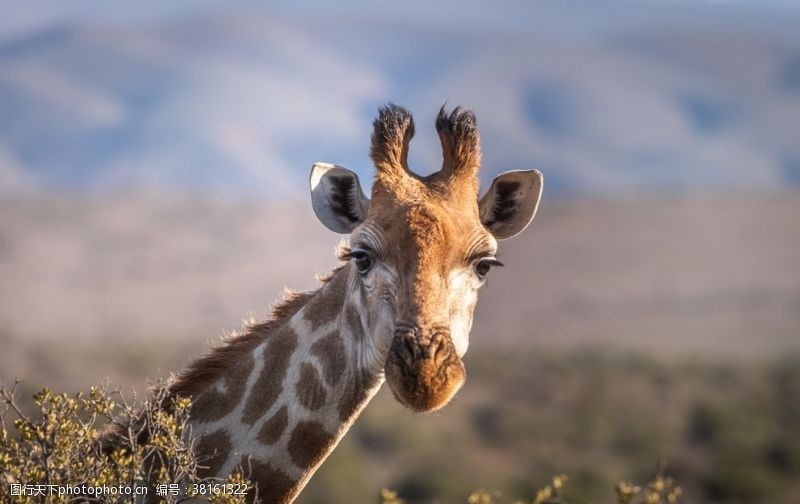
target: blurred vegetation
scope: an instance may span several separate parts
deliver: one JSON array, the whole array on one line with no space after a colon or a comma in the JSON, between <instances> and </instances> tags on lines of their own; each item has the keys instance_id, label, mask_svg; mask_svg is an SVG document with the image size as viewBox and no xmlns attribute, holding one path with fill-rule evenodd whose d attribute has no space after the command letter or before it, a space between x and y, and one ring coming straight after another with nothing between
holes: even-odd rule
<instances>
[{"instance_id":1,"label":"blurred vegetation","mask_svg":"<svg viewBox=\"0 0 800 504\"><path fill-rule=\"evenodd\" d=\"M213 503L244 503L246 494L188 495L184 492L157 492L157 486L165 487L177 482L190 488L192 483L214 483L209 479L203 479L198 474L204 463L193 450L192 438L186 439L191 401L186 398L170 398L163 384L152 386L150 397L138 408L130 404L117 392L109 392L107 388L91 387L88 395L55 394L46 388L33 395L33 402L39 409L37 417L30 417L18 406L16 384L10 390L0 386L0 395L5 406L0 412L0 438L1 502L131 502L136 498L123 494L55 494L47 490L40 494L14 493L10 490L12 484L23 484L27 487L51 487L80 486L126 488L147 487L147 494L158 496L158 502L176 503L189 500L194 496ZM616 485L617 504L677 504L683 489L659 472L644 488L623 482ZM570 504L564 494L566 475L560 475L535 493L532 504ZM467 497L467 504L500 504L499 495L479 489ZM96 428L105 423L107 427L116 426L113 437L119 443L105 450L100 440L109 437L110 430L106 429L105 436ZM395 492L383 489L380 494L381 504L405 504L404 500ZM240 474L233 474L224 483L247 483ZM5 428L10 416L14 417L12 432Z\"/></svg>"},{"instance_id":2,"label":"blurred vegetation","mask_svg":"<svg viewBox=\"0 0 800 504\"><path fill-rule=\"evenodd\" d=\"M770 362L691 362L659 359L636 354L618 354L594 349L567 353L489 352L484 349L467 355L468 382L455 400L440 412L424 415L411 413L398 405L384 388L301 496L301 503L368 502L380 486L394 489L406 502L464 502L472 488L494 489L504 502L529 501L548 481L549 475L567 473L571 483L564 493L569 502L616 502L615 484L620 481L648 481L660 460L669 460L669 472L682 486L686 502L737 503L800 503L800 357L789 356Z\"/></svg>"},{"instance_id":3,"label":"blurred vegetation","mask_svg":"<svg viewBox=\"0 0 800 504\"><path fill-rule=\"evenodd\" d=\"M621 482L616 485L616 504L679 504L683 489L671 478L665 477L660 470L643 488L627 482ZM552 478L551 482L537 491L533 500L517 501L513 504L569 504L571 503L565 496L565 488L568 476L558 475ZM467 504L500 504L504 502L498 493L482 490L478 490L471 493L467 498ZM405 504L404 500L394 491L383 489L380 495L381 504Z\"/></svg>"},{"instance_id":4,"label":"blurred vegetation","mask_svg":"<svg viewBox=\"0 0 800 504\"><path fill-rule=\"evenodd\" d=\"M676 485L657 470L661 460L669 461L668 474L680 483L681 503L800 503L800 356L790 355L767 361L725 361L673 359L595 349L568 352L488 351L484 348L467 355L468 384L444 410L431 414L415 414L399 405L385 386L311 482L297 502L304 504L377 501L414 503L451 502L499 503L528 502L613 503L628 495L631 503L648 502L648 492L659 487L665 503ZM93 414L95 390L88 397L38 394L35 404L20 396L19 413L29 419L4 431L0 471L5 479L20 478L26 463L40 464L41 453L36 436L20 440L20 432L52 432L56 445L68 441L78 446L72 456L90 453L93 448L78 436ZM70 417L84 422L64 438L49 420L55 410L57 418ZM551 479L552 474L568 474L568 484ZM117 402L118 414L131 414L127 404ZM637 486L619 481L649 482ZM31 392L32 383L21 392Z\"/></svg>"},{"instance_id":5,"label":"blurred vegetation","mask_svg":"<svg viewBox=\"0 0 800 504\"><path fill-rule=\"evenodd\" d=\"M61 503L87 502L121 503L134 501L133 495L127 495L137 487L146 487L148 496L157 495L158 486L165 488L161 502L174 503L185 501L194 488L217 490L220 484L230 484L232 489L249 483L236 472L224 481L199 477L198 470L203 468L203 460L195 454L191 440L184 439L191 401L185 398L168 399L164 385L155 384L147 400L137 407L129 403L117 392L111 392L105 387L91 387L89 394L55 394L46 388L33 395L33 402L38 409L35 415L27 415L17 402L17 385L10 388L0 387L0 502L28 503L47 502ZM121 427L113 449L104 450L99 435L104 425ZM219 492L210 496L210 503L245 503L245 494ZM94 492L77 494L67 492L66 486L117 489L97 496ZM177 483L185 484L187 490L171 492L168 487ZM12 493L13 484L28 486L31 490Z\"/></svg>"}]
</instances>

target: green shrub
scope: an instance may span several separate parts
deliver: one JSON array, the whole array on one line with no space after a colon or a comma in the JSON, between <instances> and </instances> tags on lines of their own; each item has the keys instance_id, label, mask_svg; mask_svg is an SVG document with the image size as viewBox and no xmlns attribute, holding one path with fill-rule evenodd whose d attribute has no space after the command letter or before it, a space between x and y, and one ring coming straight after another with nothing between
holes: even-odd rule
<instances>
[{"instance_id":1,"label":"green shrub","mask_svg":"<svg viewBox=\"0 0 800 504\"><path fill-rule=\"evenodd\" d=\"M625 482L618 483L615 489L618 504L678 504L683 490L671 478L663 476L661 469L655 477L645 485L641 487ZM565 488L568 477L564 475L559 475L552 478L551 483L538 490L534 498L530 502L534 504L571 504L565 495ZM467 504L498 504L502 502L500 496L497 492L489 492L482 489L471 493L467 498ZM404 504L403 499L395 492L384 488L380 495L381 504ZM520 501L513 504L526 504Z\"/></svg>"},{"instance_id":2,"label":"green shrub","mask_svg":"<svg viewBox=\"0 0 800 504\"><path fill-rule=\"evenodd\" d=\"M146 489L147 495L158 495L164 503L178 503L194 495L188 490L195 484L222 484L241 485L248 482L238 473L223 482L199 477L197 471L203 468L203 460L194 453L191 435L186 436L191 401L185 398L170 398L164 385L160 383L151 388L149 398L137 407L129 402L117 391L109 391L107 387L91 387L88 395L55 394L46 388L32 396L39 413L34 417L25 414L17 402L17 383L10 390L0 386L0 398L4 404L0 411L0 501L5 502L129 502L133 498L124 492L128 489ZM616 488L618 503L623 504L672 504L677 502L682 490L673 481L660 474L643 487L621 482ZM532 504L568 504L564 492L567 476L559 475L535 494ZM471 493L467 499L468 504L499 504L498 494L480 490ZM247 496L222 493L207 496L211 502L228 503L244 502ZM379 500L384 504L401 504L405 501L395 492L382 490ZM67 492L67 488L109 488L104 494ZM109 448L108 442L111 432L116 443ZM13 493L12 486L17 486L18 491ZM20 485L27 485L21 493Z\"/></svg>"},{"instance_id":3,"label":"green shrub","mask_svg":"<svg viewBox=\"0 0 800 504\"><path fill-rule=\"evenodd\" d=\"M199 484L217 490L218 494L210 496L210 502L229 503L244 502L246 496L224 493L247 483L238 473L223 481L198 477L198 470L203 468L203 460L194 453L190 436L185 436L191 402L184 398L170 399L163 384L153 385L149 398L137 407L127 402L118 391L109 391L107 387L91 387L88 395L55 394L45 388L33 396L38 411L36 416L27 416L18 404L16 383L10 390L0 386L0 397L3 403L0 413L0 502L132 502L132 492L145 492L149 495L160 495L163 502L171 503L185 500ZM115 428L114 447L104 446L103 437Z\"/></svg>"}]
</instances>

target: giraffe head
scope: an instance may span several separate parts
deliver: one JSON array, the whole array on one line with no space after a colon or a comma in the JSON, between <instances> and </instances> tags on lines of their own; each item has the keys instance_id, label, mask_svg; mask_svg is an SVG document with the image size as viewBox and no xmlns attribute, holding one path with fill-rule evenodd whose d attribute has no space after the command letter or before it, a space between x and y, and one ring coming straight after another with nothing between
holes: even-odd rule
<instances>
[{"instance_id":1,"label":"giraffe head","mask_svg":"<svg viewBox=\"0 0 800 504\"><path fill-rule=\"evenodd\" d=\"M484 283L491 267L501 265L497 259L497 241L516 235L528 225L536 212L542 189L542 174L536 170L507 172L497 177L485 195L478 199L480 156L479 136L473 112L457 109L448 114L443 107L435 121L445 158L441 170L429 176L420 176L410 171L407 161L408 147L415 130L411 114L402 107L391 105L380 109L372 134L371 156L377 170L370 199L365 196L355 173L336 165L317 163L312 169L310 184L314 211L325 226L338 233L350 234L348 295L358 308L366 339L365 350L385 371L386 378L397 400L416 411L432 411L445 405L462 385L466 376L462 358L467 350L477 292Z\"/></svg>"}]
</instances>

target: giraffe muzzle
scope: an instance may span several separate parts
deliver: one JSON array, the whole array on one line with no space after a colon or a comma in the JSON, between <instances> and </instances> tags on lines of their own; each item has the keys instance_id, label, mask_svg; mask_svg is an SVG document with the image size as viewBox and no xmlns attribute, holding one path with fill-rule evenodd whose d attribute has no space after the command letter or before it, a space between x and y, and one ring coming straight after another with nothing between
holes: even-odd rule
<instances>
[{"instance_id":1,"label":"giraffe muzzle","mask_svg":"<svg viewBox=\"0 0 800 504\"><path fill-rule=\"evenodd\" d=\"M422 331L414 327L404 327L396 331L385 367L387 380L396 398L403 404L417 411L433 411L447 404L464 382L466 377L464 366L454 347L448 331L439 329L427 331Z\"/></svg>"}]
</instances>

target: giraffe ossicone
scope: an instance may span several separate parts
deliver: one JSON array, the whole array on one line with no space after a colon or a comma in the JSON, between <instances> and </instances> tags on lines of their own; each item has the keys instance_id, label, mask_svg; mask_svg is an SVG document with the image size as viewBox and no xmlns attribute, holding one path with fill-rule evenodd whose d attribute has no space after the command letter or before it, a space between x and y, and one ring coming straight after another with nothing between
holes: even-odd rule
<instances>
[{"instance_id":1,"label":"giraffe ossicone","mask_svg":"<svg viewBox=\"0 0 800 504\"><path fill-rule=\"evenodd\" d=\"M497 265L497 241L520 233L535 216L542 189L542 174L535 170L510 172L499 175L480 199L477 173L481 160L478 130L473 112L458 109L439 112L435 125L443 148L443 166L433 175L421 176L408 169L408 147L415 130L412 115L401 106L382 106L374 123L370 152L376 171L370 197L365 196L356 173L340 166L317 162L310 175L311 202L318 218L328 229L351 236L339 258L344 261L315 292L290 296L274 308L271 320L249 326L206 356L190 364L169 389L173 395L192 396L191 429L201 456L205 457L205 475L222 477L241 469L258 487L250 496L262 502L292 502L385 381L399 402L416 411L430 411L443 407L465 382L466 372L461 358L466 354L477 292L492 267Z\"/></svg>"}]
</instances>

